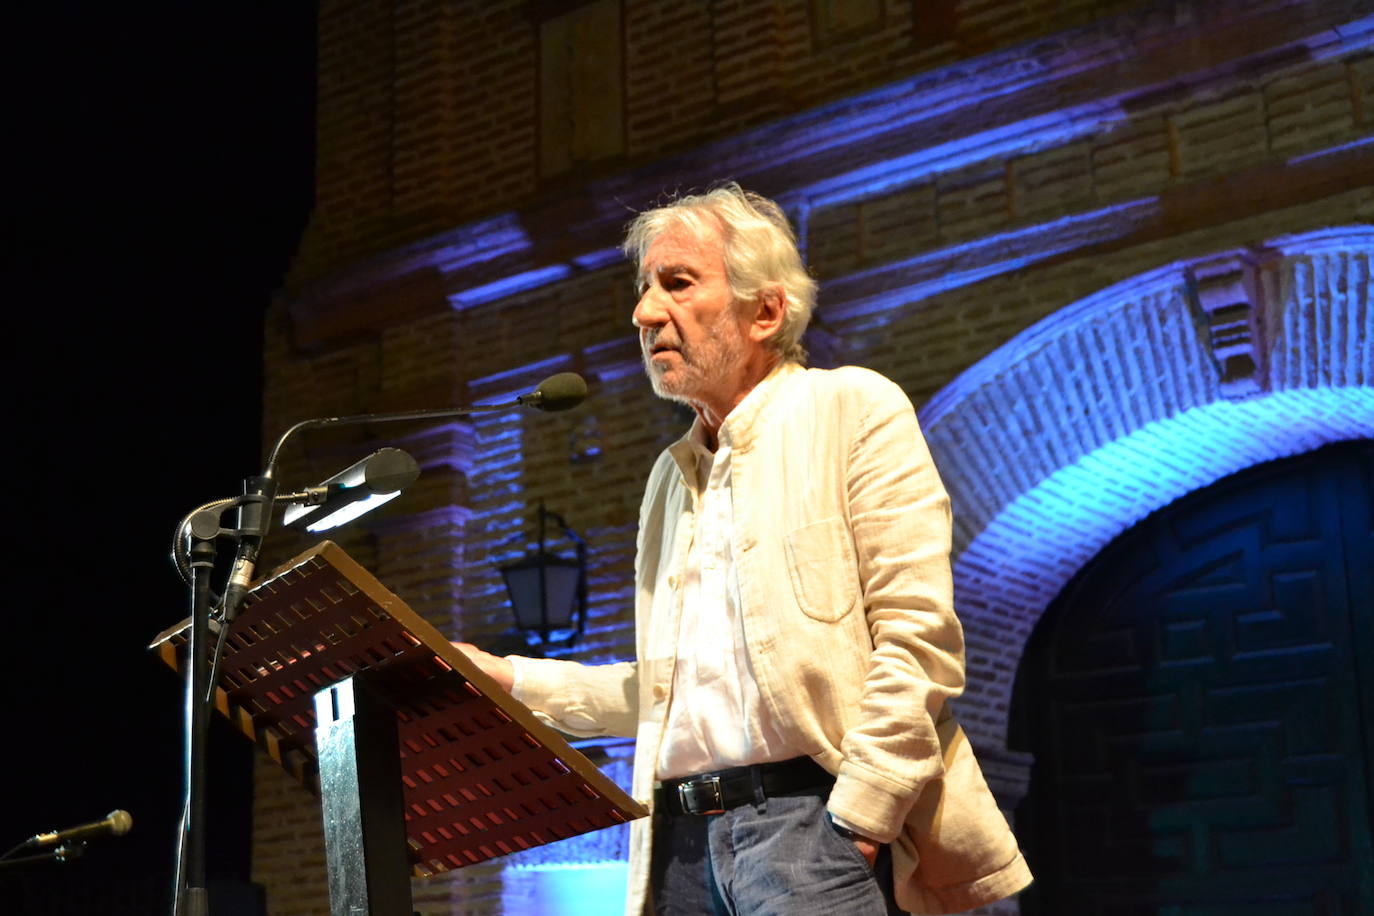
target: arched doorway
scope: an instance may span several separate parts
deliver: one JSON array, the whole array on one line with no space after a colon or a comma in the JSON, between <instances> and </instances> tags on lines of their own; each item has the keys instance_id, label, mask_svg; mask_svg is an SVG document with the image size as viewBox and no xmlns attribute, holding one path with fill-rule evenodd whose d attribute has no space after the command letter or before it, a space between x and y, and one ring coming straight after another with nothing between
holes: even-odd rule
<instances>
[{"instance_id":1,"label":"arched doorway","mask_svg":"<svg viewBox=\"0 0 1374 916\"><path fill-rule=\"evenodd\" d=\"M1206 253L1161 265L1057 310L986 355L923 405L919 417L954 507L953 569L956 605L965 628L968 683L955 706L995 795L1010 813L1028 791L1032 754L1008 747L1008 710L1023 651L1044 611L1083 567L1118 536L1152 513L1237 471L1339 442L1374 438L1374 228L1360 224L1266 239L1240 249ZM1244 352L1228 334L1237 315L1245 317Z\"/></svg>"},{"instance_id":2,"label":"arched doorway","mask_svg":"<svg viewBox=\"0 0 1374 916\"><path fill-rule=\"evenodd\" d=\"M1374 913L1371 828L1374 818L1374 552L1374 440L1340 444L1242 471L1160 509L1114 541L1080 571L1046 611L1027 644L1014 689L1008 744L1035 758L1029 793L1017 810L1017 828L1038 881L1021 899L1023 913Z\"/></svg>"}]
</instances>

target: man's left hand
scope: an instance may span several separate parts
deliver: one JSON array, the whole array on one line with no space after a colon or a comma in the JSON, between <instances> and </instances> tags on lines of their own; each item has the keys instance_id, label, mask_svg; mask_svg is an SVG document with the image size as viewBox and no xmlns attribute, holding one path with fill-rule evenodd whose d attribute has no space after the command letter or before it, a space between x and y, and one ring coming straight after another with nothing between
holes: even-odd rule
<instances>
[{"instance_id":1,"label":"man's left hand","mask_svg":"<svg viewBox=\"0 0 1374 916\"><path fill-rule=\"evenodd\" d=\"M874 867L880 844L875 841L861 837L855 837L852 841L866 860L870 868Z\"/></svg>"}]
</instances>

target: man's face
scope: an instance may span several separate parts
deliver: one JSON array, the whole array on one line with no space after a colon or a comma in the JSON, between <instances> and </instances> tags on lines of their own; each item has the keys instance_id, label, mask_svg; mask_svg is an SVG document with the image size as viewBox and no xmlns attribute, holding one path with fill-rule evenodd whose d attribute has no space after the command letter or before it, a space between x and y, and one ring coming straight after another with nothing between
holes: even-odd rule
<instances>
[{"instance_id":1,"label":"man's face","mask_svg":"<svg viewBox=\"0 0 1374 916\"><path fill-rule=\"evenodd\" d=\"M689 229L678 227L663 233L651 244L641 264L639 289L641 294L634 312L647 374L658 396L688 403L707 404L731 397L739 369L744 365L748 344L727 278L719 230L712 228L700 239Z\"/></svg>"}]
</instances>

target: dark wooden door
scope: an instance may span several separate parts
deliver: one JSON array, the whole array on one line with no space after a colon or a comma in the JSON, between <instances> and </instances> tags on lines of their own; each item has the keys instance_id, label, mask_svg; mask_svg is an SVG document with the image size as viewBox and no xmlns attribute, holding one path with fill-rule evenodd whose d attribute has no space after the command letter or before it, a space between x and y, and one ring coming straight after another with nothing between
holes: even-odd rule
<instances>
[{"instance_id":1,"label":"dark wooden door","mask_svg":"<svg viewBox=\"0 0 1374 916\"><path fill-rule=\"evenodd\" d=\"M1044 615L1027 648L1015 688L1010 742L1036 756L1029 795L1017 813L1017 826L1038 881L1022 898L1023 912L1050 914L1374 914L1374 855L1371 851L1374 675L1374 442L1344 443L1242 472L1164 508L1117 539L1079 574Z\"/></svg>"}]
</instances>

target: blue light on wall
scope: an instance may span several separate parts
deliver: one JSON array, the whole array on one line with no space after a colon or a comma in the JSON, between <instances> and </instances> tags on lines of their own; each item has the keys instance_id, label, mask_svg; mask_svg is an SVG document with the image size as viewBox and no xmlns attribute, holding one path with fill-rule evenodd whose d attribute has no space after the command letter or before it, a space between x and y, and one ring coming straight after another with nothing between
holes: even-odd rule
<instances>
[{"instance_id":1,"label":"blue light on wall","mask_svg":"<svg viewBox=\"0 0 1374 916\"><path fill-rule=\"evenodd\" d=\"M545 866L530 868L508 868L503 873L502 912L508 916L616 916L624 911L627 880L627 863L619 861L592 864Z\"/></svg>"},{"instance_id":2,"label":"blue light on wall","mask_svg":"<svg viewBox=\"0 0 1374 916\"><path fill-rule=\"evenodd\" d=\"M450 300L455 308L461 309L493 301L533 289L554 284L567 278L573 271L563 263L550 266L517 273L488 283L461 291L450 296Z\"/></svg>"}]
</instances>

